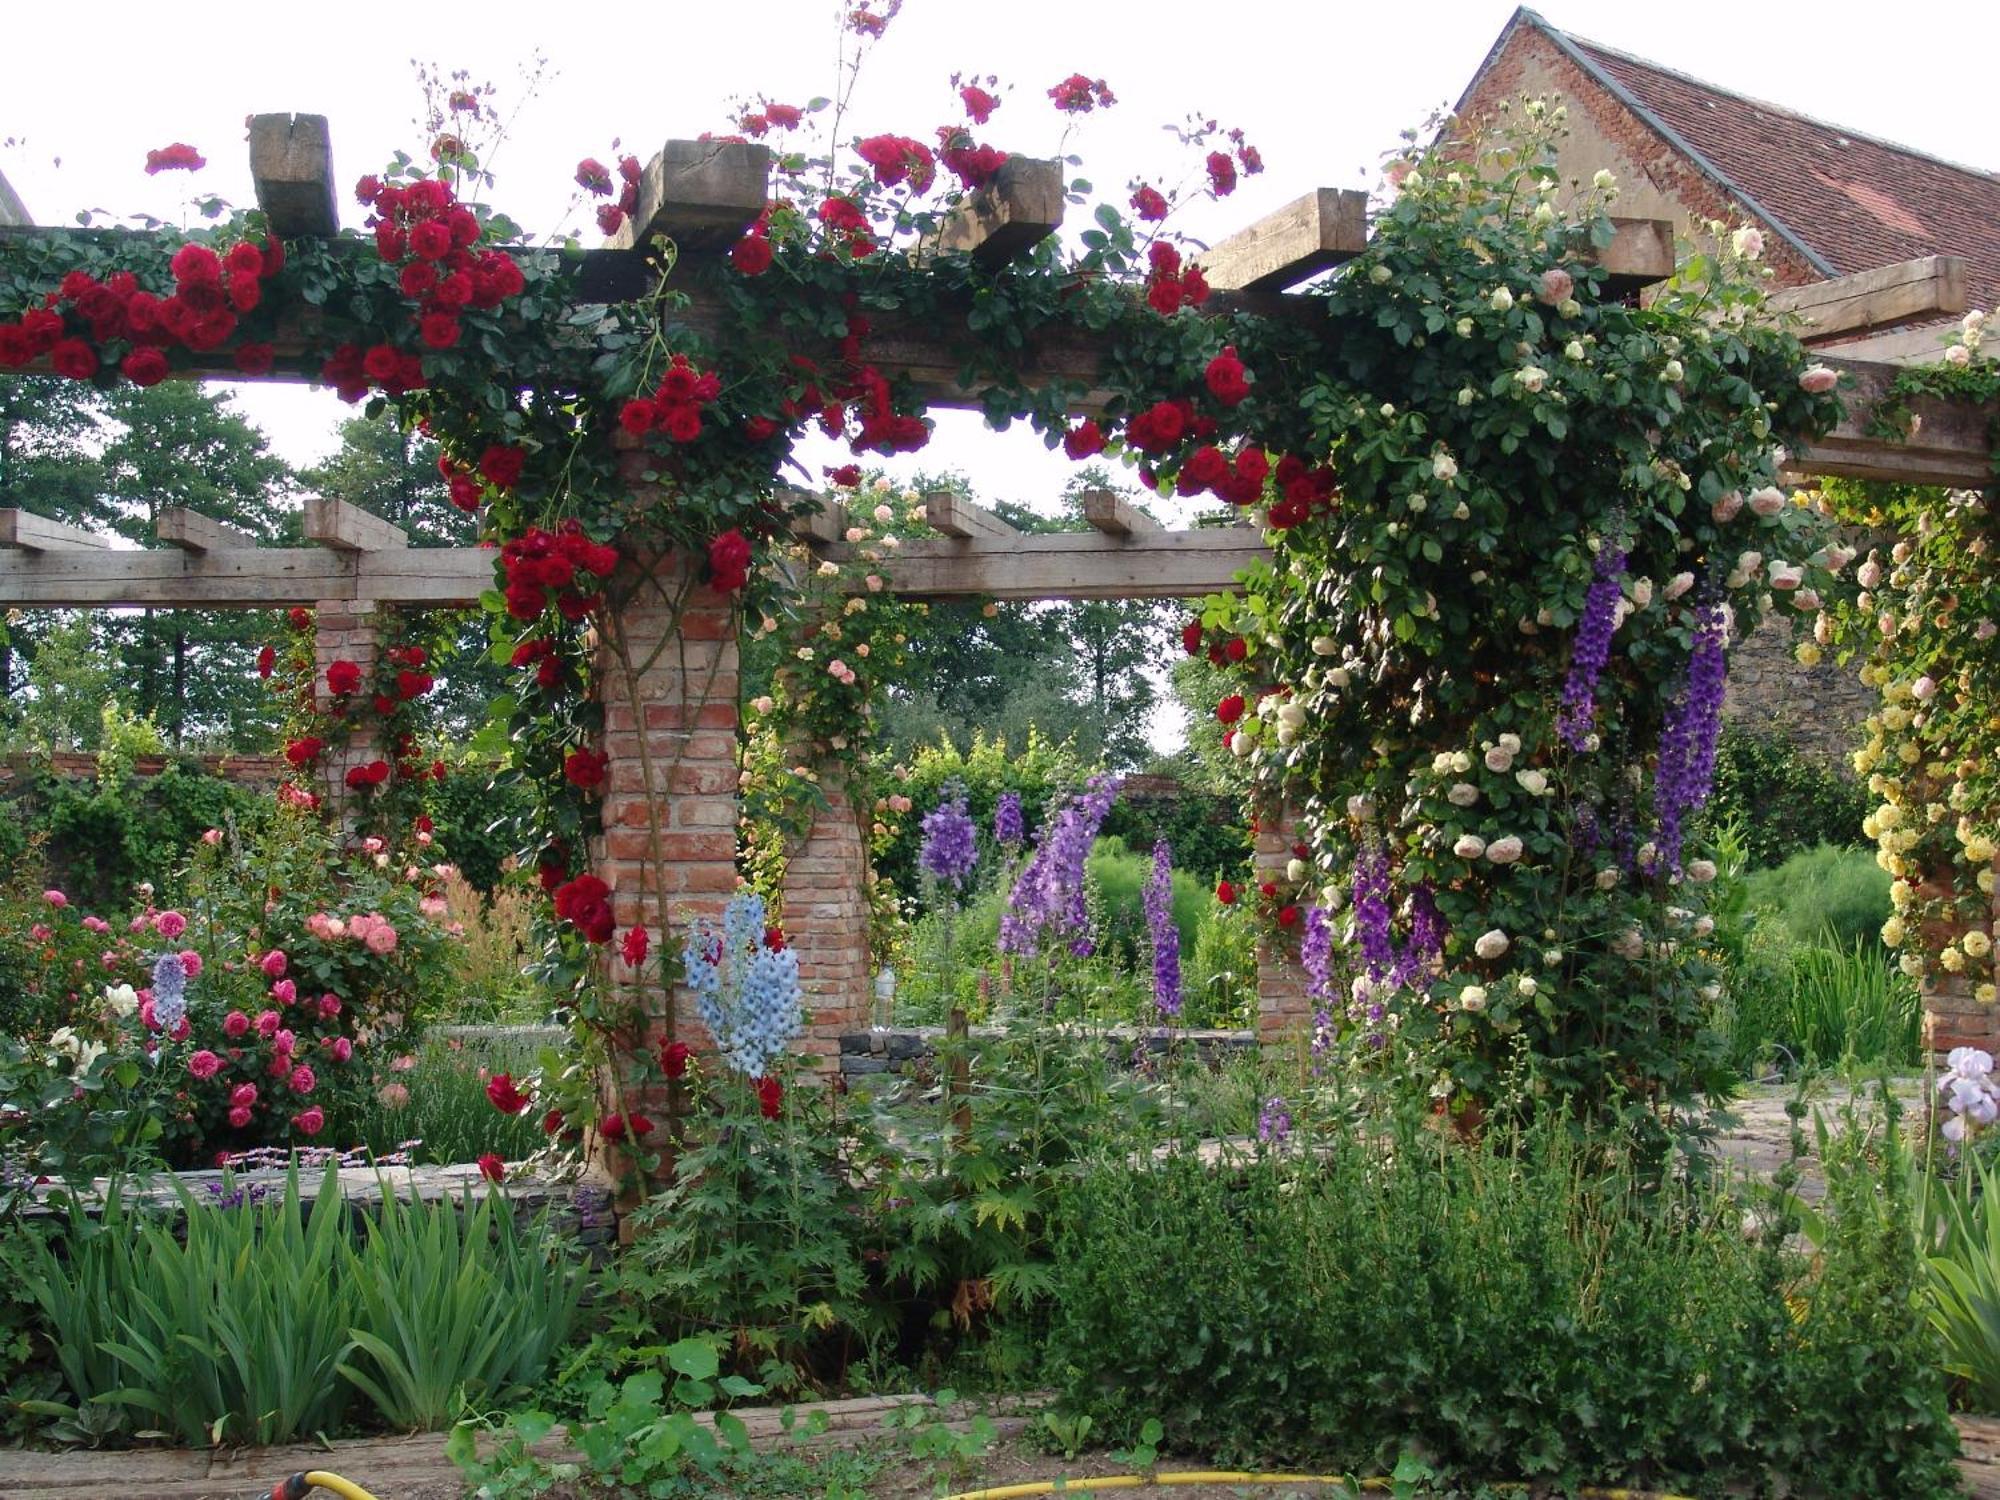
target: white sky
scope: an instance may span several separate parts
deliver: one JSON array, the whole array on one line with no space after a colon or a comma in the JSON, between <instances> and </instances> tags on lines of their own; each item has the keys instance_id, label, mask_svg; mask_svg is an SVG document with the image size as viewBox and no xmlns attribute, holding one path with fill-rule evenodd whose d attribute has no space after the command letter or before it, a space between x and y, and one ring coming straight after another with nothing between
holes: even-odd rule
<instances>
[{"instance_id":1,"label":"white sky","mask_svg":"<svg viewBox=\"0 0 2000 1500\"><path fill-rule=\"evenodd\" d=\"M192 184L244 204L252 200L242 122L250 113L289 110L330 116L337 180L344 188L400 148L422 153L412 57L498 83L503 109L520 99L515 75L539 48L551 64L539 96L522 109L498 157L495 202L536 232L557 228L580 156L610 160L613 137L644 159L667 138L725 129L731 97L761 93L790 104L834 91L835 7L824 0L768 0L743 6L609 3L443 5L375 0L186 17L157 5L100 0L86 7L0 0L0 39L10 65L0 105L0 166L39 223L65 223L82 208L180 218L189 177L143 175L145 151L178 140L198 146L211 163ZM1508 0L1420 0L1362 6L1327 0L1156 0L1143 4L1077 0L910 0L868 62L850 121L855 135L890 129L926 138L935 125L960 118L948 75L996 73L1013 90L980 137L1012 152L1052 155L1063 128L1044 91L1072 71L1107 80L1120 104L1084 120L1070 144L1101 193L1120 199L1132 174L1181 176L1187 158L1161 127L1196 111L1245 130L1267 165L1223 204L1202 204L1175 224L1200 238L1217 237L1314 186L1367 187L1397 132L1457 98L1513 10ZM1890 9L1843 0L1803 6L1759 0L1684 0L1640 6L1615 0L1551 0L1541 11L1553 25L1730 88L1977 167L2000 167L1986 70L2000 52L2000 7L1989 0L1906 0ZM945 413L932 446L900 467L963 468L984 498L1047 502L1071 471L1028 431L988 435L973 416ZM344 408L326 391L250 386L240 402L287 459L300 465L326 454ZM344 196L345 221L358 225L362 210Z\"/></svg>"}]
</instances>

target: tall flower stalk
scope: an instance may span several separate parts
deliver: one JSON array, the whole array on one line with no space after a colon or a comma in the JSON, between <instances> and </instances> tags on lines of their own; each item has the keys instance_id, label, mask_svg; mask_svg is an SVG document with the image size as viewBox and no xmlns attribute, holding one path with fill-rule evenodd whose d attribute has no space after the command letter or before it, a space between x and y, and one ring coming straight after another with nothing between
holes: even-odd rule
<instances>
[{"instance_id":1,"label":"tall flower stalk","mask_svg":"<svg viewBox=\"0 0 2000 1500\"><path fill-rule=\"evenodd\" d=\"M1659 859L1669 871L1680 873L1685 816L1705 804L1712 788L1727 672L1725 652L1726 616L1723 606L1711 603L1698 611L1694 640L1682 689L1670 707L1662 731L1654 789Z\"/></svg>"},{"instance_id":2,"label":"tall flower stalk","mask_svg":"<svg viewBox=\"0 0 2000 1500\"><path fill-rule=\"evenodd\" d=\"M1617 617L1627 559L1626 549L1605 542L1598 553L1594 577L1578 624L1570 668L1561 695L1556 721L1557 732L1569 748L1579 752L1588 748L1595 725L1597 682L1608 660Z\"/></svg>"},{"instance_id":3,"label":"tall flower stalk","mask_svg":"<svg viewBox=\"0 0 2000 1500\"><path fill-rule=\"evenodd\" d=\"M1096 948L1089 929L1085 864L1098 832L1122 782L1103 775L1092 777L1082 792L1074 794L1052 813L1038 834L1034 852L1016 879L1002 918L999 945L1002 951L1027 956L1039 955L1050 941L1066 942L1074 956L1089 956Z\"/></svg>"},{"instance_id":4,"label":"tall flower stalk","mask_svg":"<svg viewBox=\"0 0 2000 1500\"><path fill-rule=\"evenodd\" d=\"M1148 926L1153 962L1153 992L1156 1009L1162 1018L1170 1021L1179 1017L1183 1004L1179 930L1173 919L1171 850L1167 840L1156 841L1152 872L1144 891L1144 908Z\"/></svg>"}]
</instances>

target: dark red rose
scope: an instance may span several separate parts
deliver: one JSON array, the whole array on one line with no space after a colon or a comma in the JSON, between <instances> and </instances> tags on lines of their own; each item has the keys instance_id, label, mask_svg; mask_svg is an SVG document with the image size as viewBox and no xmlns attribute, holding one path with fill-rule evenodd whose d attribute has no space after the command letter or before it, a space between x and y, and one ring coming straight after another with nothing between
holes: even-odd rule
<instances>
[{"instance_id":1,"label":"dark red rose","mask_svg":"<svg viewBox=\"0 0 2000 1500\"><path fill-rule=\"evenodd\" d=\"M212 249L204 245L189 243L177 250L170 262L170 269L177 285L215 285L220 283L223 268L221 260Z\"/></svg>"},{"instance_id":2,"label":"dark red rose","mask_svg":"<svg viewBox=\"0 0 2000 1500\"><path fill-rule=\"evenodd\" d=\"M1000 101L985 90L976 86L967 86L960 89L960 96L969 118L976 125L987 124L994 110L998 108Z\"/></svg>"},{"instance_id":3,"label":"dark red rose","mask_svg":"<svg viewBox=\"0 0 2000 1500\"><path fill-rule=\"evenodd\" d=\"M1281 927L1289 928L1296 925L1299 919L1299 909L1294 905L1286 905L1280 909L1276 916Z\"/></svg>"},{"instance_id":4,"label":"dark red rose","mask_svg":"<svg viewBox=\"0 0 2000 1500\"><path fill-rule=\"evenodd\" d=\"M233 352L232 359L237 370L247 375L267 375L274 366L275 350L273 345L268 343L252 343L238 346Z\"/></svg>"},{"instance_id":5,"label":"dark red rose","mask_svg":"<svg viewBox=\"0 0 2000 1500\"><path fill-rule=\"evenodd\" d=\"M1183 628L1182 641L1186 654L1192 657L1199 654L1203 635L1203 627L1200 619L1188 621Z\"/></svg>"},{"instance_id":6,"label":"dark red rose","mask_svg":"<svg viewBox=\"0 0 2000 1500\"><path fill-rule=\"evenodd\" d=\"M575 182L593 195L604 196L612 192L612 176L610 170L602 163L593 158L585 158L578 163L575 173Z\"/></svg>"},{"instance_id":7,"label":"dark red rose","mask_svg":"<svg viewBox=\"0 0 2000 1500\"><path fill-rule=\"evenodd\" d=\"M661 1069L669 1079L678 1079L685 1075L693 1050L687 1043L676 1041L663 1045L660 1054Z\"/></svg>"},{"instance_id":8,"label":"dark red rose","mask_svg":"<svg viewBox=\"0 0 2000 1500\"><path fill-rule=\"evenodd\" d=\"M1226 196L1233 192L1237 183L1236 164L1228 154L1220 151L1215 151L1208 154L1205 165L1212 192L1218 197Z\"/></svg>"},{"instance_id":9,"label":"dark red rose","mask_svg":"<svg viewBox=\"0 0 2000 1500\"><path fill-rule=\"evenodd\" d=\"M1215 894L1218 902L1224 905L1233 905L1237 898L1237 892L1232 883L1226 880L1218 881Z\"/></svg>"},{"instance_id":10,"label":"dark red rose","mask_svg":"<svg viewBox=\"0 0 2000 1500\"><path fill-rule=\"evenodd\" d=\"M1247 643L1243 637L1237 636L1230 639L1224 644L1224 653L1227 660L1233 663L1243 661L1247 653Z\"/></svg>"},{"instance_id":11,"label":"dark red rose","mask_svg":"<svg viewBox=\"0 0 2000 1500\"><path fill-rule=\"evenodd\" d=\"M599 231L606 236L615 235L625 222L626 211L616 203L607 203L598 206L595 217Z\"/></svg>"},{"instance_id":12,"label":"dark red rose","mask_svg":"<svg viewBox=\"0 0 2000 1500\"><path fill-rule=\"evenodd\" d=\"M731 263L738 272L747 276L761 275L770 268L773 260L773 248L767 234L752 232L736 243L731 252Z\"/></svg>"},{"instance_id":13,"label":"dark red rose","mask_svg":"<svg viewBox=\"0 0 2000 1500\"><path fill-rule=\"evenodd\" d=\"M1065 454L1073 461L1080 461L1102 452L1107 445L1107 439L1094 418L1085 418L1078 426L1065 434L1063 444Z\"/></svg>"},{"instance_id":14,"label":"dark red rose","mask_svg":"<svg viewBox=\"0 0 2000 1500\"><path fill-rule=\"evenodd\" d=\"M1233 345L1226 347L1208 363L1205 372L1205 380L1211 394L1225 406L1239 405L1250 393L1250 386L1246 379L1246 370Z\"/></svg>"},{"instance_id":15,"label":"dark red rose","mask_svg":"<svg viewBox=\"0 0 2000 1500\"><path fill-rule=\"evenodd\" d=\"M739 529L731 528L714 538L708 546L710 585L721 592L730 593L741 589L747 582L748 570L752 555L751 545Z\"/></svg>"},{"instance_id":16,"label":"dark red rose","mask_svg":"<svg viewBox=\"0 0 2000 1500\"><path fill-rule=\"evenodd\" d=\"M436 261L446 256L454 248L450 227L433 219L416 225L409 231L408 242L410 251L424 260Z\"/></svg>"},{"instance_id":17,"label":"dark red rose","mask_svg":"<svg viewBox=\"0 0 2000 1500\"><path fill-rule=\"evenodd\" d=\"M404 296L417 300L430 292L438 284L439 276L437 265L428 261L413 261L403 267L399 277L399 283Z\"/></svg>"},{"instance_id":18,"label":"dark red rose","mask_svg":"<svg viewBox=\"0 0 2000 1500\"><path fill-rule=\"evenodd\" d=\"M494 1073L487 1083L485 1093L492 1105L503 1114L518 1115L526 1109L531 1102L530 1096L522 1093L515 1084L509 1072Z\"/></svg>"},{"instance_id":19,"label":"dark red rose","mask_svg":"<svg viewBox=\"0 0 2000 1500\"><path fill-rule=\"evenodd\" d=\"M478 464L479 472L498 489L505 490L513 488L519 482L527 457L525 450L516 446L495 444L488 447L482 454Z\"/></svg>"},{"instance_id":20,"label":"dark red rose","mask_svg":"<svg viewBox=\"0 0 2000 1500\"><path fill-rule=\"evenodd\" d=\"M1215 713L1219 722L1225 725L1232 725L1241 719L1245 710L1245 700L1241 694L1229 694L1218 703Z\"/></svg>"},{"instance_id":21,"label":"dark red rose","mask_svg":"<svg viewBox=\"0 0 2000 1500\"><path fill-rule=\"evenodd\" d=\"M276 655L274 648L267 644L260 650L257 660L257 669L260 679L269 679L272 675L275 667Z\"/></svg>"},{"instance_id":22,"label":"dark red rose","mask_svg":"<svg viewBox=\"0 0 2000 1500\"><path fill-rule=\"evenodd\" d=\"M569 753L564 760L564 775L570 783L585 791L601 788L606 778L608 758L605 754L587 749L579 749Z\"/></svg>"},{"instance_id":23,"label":"dark red rose","mask_svg":"<svg viewBox=\"0 0 2000 1500\"><path fill-rule=\"evenodd\" d=\"M1150 185L1143 185L1133 193L1130 202L1134 211L1140 219L1148 221L1160 221L1168 216L1169 204L1162 194Z\"/></svg>"},{"instance_id":24,"label":"dark red rose","mask_svg":"<svg viewBox=\"0 0 2000 1500\"><path fill-rule=\"evenodd\" d=\"M149 176L169 170L197 171L206 165L205 159L195 147L179 142L147 152L145 170Z\"/></svg>"},{"instance_id":25,"label":"dark red rose","mask_svg":"<svg viewBox=\"0 0 2000 1500\"><path fill-rule=\"evenodd\" d=\"M1189 493L1199 493L1213 489L1225 481L1231 473L1229 462L1217 447L1211 444L1197 449L1184 464L1179 474L1179 487Z\"/></svg>"},{"instance_id":26,"label":"dark red rose","mask_svg":"<svg viewBox=\"0 0 2000 1500\"><path fill-rule=\"evenodd\" d=\"M767 1076L757 1081L756 1088L760 1112L765 1119L778 1119L782 1110L783 1090L781 1082L775 1077Z\"/></svg>"},{"instance_id":27,"label":"dark red rose","mask_svg":"<svg viewBox=\"0 0 2000 1500\"><path fill-rule=\"evenodd\" d=\"M168 362L164 353L157 348L141 347L126 355L120 366L122 372L136 387L150 387L165 379L169 371Z\"/></svg>"},{"instance_id":28,"label":"dark red rose","mask_svg":"<svg viewBox=\"0 0 2000 1500\"><path fill-rule=\"evenodd\" d=\"M700 408L691 402L681 402L668 406L661 415L660 428L673 442L684 443L691 442L698 438L702 429Z\"/></svg>"},{"instance_id":29,"label":"dark red rose","mask_svg":"<svg viewBox=\"0 0 2000 1500\"><path fill-rule=\"evenodd\" d=\"M460 336L460 325L456 317L447 313L432 313L423 315L420 320L420 336L427 347L440 350L456 346Z\"/></svg>"},{"instance_id":30,"label":"dark red rose","mask_svg":"<svg viewBox=\"0 0 2000 1500\"><path fill-rule=\"evenodd\" d=\"M67 338L60 341L49 351L52 366L56 374L72 379L83 380L91 378L98 370L98 357L90 345L77 338Z\"/></svg>"},{"instance_id":31,"label":"dark red rose","mask_svg":"<svg viewBox=\"0 0 2000 1500\"><path fill-rule=\"evenodd\" d=\"M324 749L324 742L315 736L303 736L293 740L287 744L284 754L288 762L296 768L302 768L317 759Z\"/></svg>"},{"instance_id":32,"label":"dark red rose","mask_svg":"<svg viewBox=\"0 0 2000 1500\"><path fill-rule=\"evenodd\" d=\"M563 1112L559 1109L551 1109L543 1117L541 1126L545 1134L552 1136L562 1130L565 1120Z\"/></svg>"},{"instance_id":33,"label":"dark red rose","mask_svg":"<svg viewBox=\"0 0 2000 1500\"><path fill-rule=\"evenodd\" d=\"M338 697L353 693L359 688L362 678L361 668L355 662L345 659L338 659L330 664L325 672L329 691Z\"/></svg>"},{"instance_id":34,"label":"dark red rose","mask_svg":"<svg viewBox=\"0 0 2000 1500\"><path fill-rule=\"evenodd\" d=\"M453 505L468 513L476 511L484 492L478 480L466 473L454 473L448 483L448 496Z\"/></svg>"},{"instance_id":35,"label":"dark red rose","mask_svg":"<svg viewBox=\"0 0 2000 1500\"><path fill-rule=\"evenodd\" d=\"M503 1158L496 1153L486 1153L476 1158L476 1164L481 1175L489 1181L498 1184L504 1179L506 1170Z\"/></svg>"},{"instance_id":36,"label":"dark red rose","mask_svg":"<svg viewBox=\"0 0 2000 1500\"><path fill-rule=\"evenodd\" d=\"M259 277L263 274L264 254L260 247L251 241L242 241L231 247L224 258L224 263L232 282L238 277Z\"/></svg>"},{"instance_id":37,"label":"dark red rose","mask_svg":"<svg viewBox=\"0 0 2000 1500\"><path fill-rule=\"evenodd\" d=\"M622 960L628 967L636 969L644 965L651 942L648 931L644 926L634 926L625 933L620 950Z\"/></svg>"}]
</instances>

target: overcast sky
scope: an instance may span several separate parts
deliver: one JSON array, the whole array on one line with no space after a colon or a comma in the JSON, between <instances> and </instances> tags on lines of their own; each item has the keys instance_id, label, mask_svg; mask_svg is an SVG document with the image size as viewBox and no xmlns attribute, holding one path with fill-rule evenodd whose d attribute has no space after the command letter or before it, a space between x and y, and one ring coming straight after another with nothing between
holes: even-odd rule
<instances>
[{"instance_id":1,"label":"overcast sky","mask_svg":"<svg viewBox=\"0 0 2000 1500\"><path fill-rule=\"evenodd\" d=\"M644 159L666 139L726 128L732 98L761 93L790 104L834 91L837 7L819 0L723 5L601 3L450 5L351 0L332 6L189 11L108 0L81 6L0 0L0 32L10 64L0 102L0 165L39 223L67 223L82 208L180 218L189 178L143 175L146 150L183 140L210 160L191 185L245 204L252 200L242 122L250 113L286 110L329 115L345 222L362 217L345 190L399 148L422 154L413 58L494 82L508 107L519 101L518 75L538 51L548 59L539 94L522 108L498 157L496 203L537 232L559 227L580 156L611 158L613 137ZM1202 239L1219 236L1315 186L1368 187L1397 134L1457 99L1513 10L1504 0L1420 0L1362 6L1326 0L1156 0L1143 4L1074 0L910 0L867 64L850 121L854 134L891 130L923 137L958 113L948 76L995 73L1012 91L981 137L1012 152L1054 154L1064 125L1044 93L1072 71L1107 81L1120 103L1084 121L1069 144L1098 188L1119 198L1132 174L1182 174L1188 159L1163 128L1195 111L1244 129L1268 166L1224 204L1204 204L1175 223ZM1907 0L1892 7L1835 0L1805 6L1756 0L1682 0L1641 6L1612 0L1554 0L1541 11L1554 25L1729 88L1977 167L2000 168L1988 73L2000 49L2000 7L1991 0ZM1047 505L1071 469L1027 431L989 435L968 415L945 413L933 446L901 467L962 468L983 497ZM294 464L323 456L344 409L325 391L248 387L241 404Z\"/></svg>"}]
</instances>

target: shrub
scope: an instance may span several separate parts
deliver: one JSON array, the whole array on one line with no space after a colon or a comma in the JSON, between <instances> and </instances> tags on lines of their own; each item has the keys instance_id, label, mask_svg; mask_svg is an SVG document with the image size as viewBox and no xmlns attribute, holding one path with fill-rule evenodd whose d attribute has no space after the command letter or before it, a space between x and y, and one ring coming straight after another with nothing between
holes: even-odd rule
<instances>
[{"instance_id":1,"label":"shrub","mask_svg":"<svg viewBox=\"0 0 2000 1500\"><path fill-rule=\"evenodd\" d=\"M1844 950L1861 943L1879 947L1879 929L1890 914L1889 877L1865 850L1824 843L1791 856L1775 869L1755 872L1747 878L1750 905L1770 914L1794 944L1825 944Z\"/></svg>"},{"instance_id":2,"label":"shrub","mask_svg":"<svg viewBox=\"0 0 2000 1500\"><path fill-rule=\"evenodd\" d=\"M1872 803L1863 785L1802 751L1782 734L1752 730L1733 724L1724 728L1718 740L1715 781L1707 813L1712 823L1741 818L1750 859L1759 869L1779 865L1792 855L1829 840L1845 845L1861 843L1861 823Z\"/></svg>"},{"instance_id":3,"label":"shrub","mask_svg":"<svg viewBox=\"0 0 2000 1500\"><path fill-rule=\"evenodd\" d=\"M1156 1155L1126 1146L1093 1161L1059 1207L1048 1374L1070 1415L1088 1415L1107 1438L1129 1442L1156 1417L1169 1444L1195 1445L1228 1461L1268 1458L1380 1474L1410 1454L1446 1483L1509 1479L1572 1488L1582 1481L1710 1493L1729 1487L1942 1494L1952 1489L1953 1438L1916 1297L1918 1274L1907 1198L1870 1171L1835 1198L1833 1234L1812 1266L1784 1250L1781 1231L1754 1242L1739 1206L1723 1191L1680 1182L1647 1195L1628 1167L1599 1164L1558 1119L1467 1147L1406 1126L1393 1143L1350 1129L1215 1163L1189 1148Z\"/></svg>"},{"instance_id":4,"label":"shrub","mask_svg":"<svg viewBox=\"0 0 2000 1500\"><path fill-rule=\"evenodd\" d=\"M1047 805L1081 782L1086 771L1066 744L1057 744L1030 731L1025 744L1010 750L1007 740L976 733L970 750L961 753L947 738L915 753L895 789L912 800L913 812L889 824L895 832L874 842L873 857L875 872L907 897L920 889L915 859L921 844L921 817L943 800L953 782L965 787L969 811L979 831L983 875L993 867L992 818L1000 792L1012 789L1021 795L1025 822L1030 833L1040 825Z\"/></svg>"}]
</instances>

